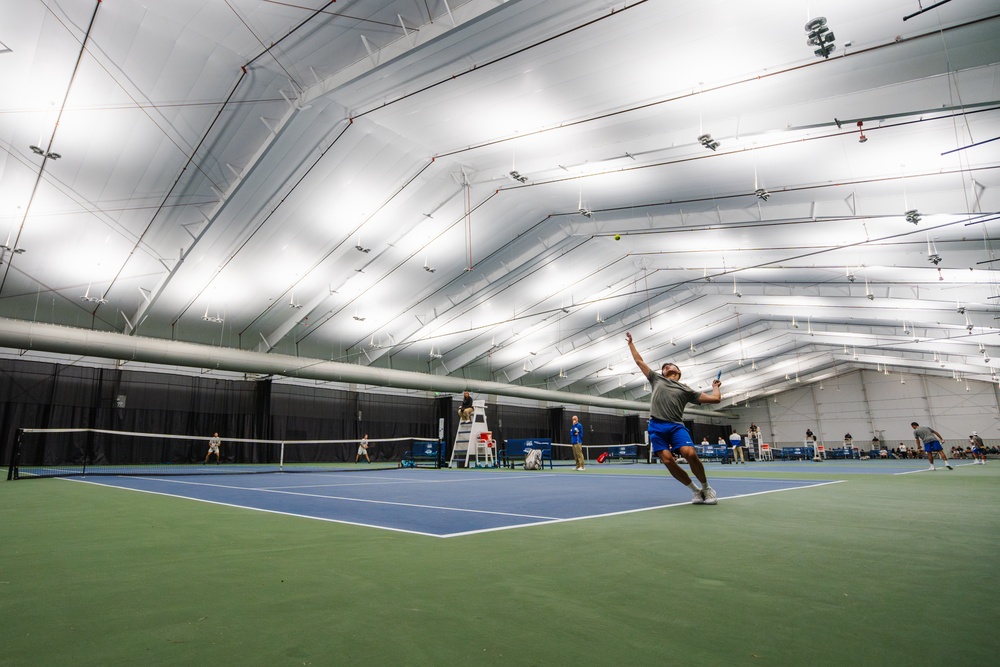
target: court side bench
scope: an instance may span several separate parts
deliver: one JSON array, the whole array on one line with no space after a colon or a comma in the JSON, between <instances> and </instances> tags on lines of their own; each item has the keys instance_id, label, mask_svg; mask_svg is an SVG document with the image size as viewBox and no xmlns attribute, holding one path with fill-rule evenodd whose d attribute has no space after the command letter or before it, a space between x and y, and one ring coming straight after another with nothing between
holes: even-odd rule
<instances>
[{"instance_id":1,"label":"court side bench","mask_svg":"<svg viewBox=\"0 0 1000 667\"><path fill-rule=\"evenodd\" d=\"M542 438L538 439L509 439L505 441L505 447L500 453L500 463L504 467L514 468L515 462L519 461L523 462L528 450L533 449L538 449L542 450L542 466L544 469L546 460L548 461L549 468L553 470L552 447L552 441L548 438Z\"/></svg>"},{"instance_id":2,"label":"court side bench","mask_svg":"<svg viewBox=\"0 0 1000 667\"><path fill-rule=\"evenodd\" d=\"M443 443L438 441L420 441L414 443L411 450L404 453L400 467L418 467L422 464L432 464L432 467L439 468L444 467L445 460Z\"/></svg>"},{"instance_id":3,"label":"court side bench","mask_svg":"<svg viewBox=\"0 0 1000 667\"><path fill-rule=\"evenodd\" d=\"M782 460L799 460L812 459L814 454L814 447L796 447L783 447L778 450L777 451L778 458Z\"/></svg>"},{"instance_id":4,"label":"court side bench","mask_svg":"<svg viewBox=\"0 0 1000 667\"><path fill-rule=\"evenodd\" d=\"M700 459L705 460L717 460L722 461L724 458L731 457L731 448L727 445L722 445L714 444L704 445L696 444L695 448Z\"/></svg>"},{"instance_id":5,"label":"court side bench","mask_svg":"<svg viewBox=\"0 0 1000 667\"><path fill-rule=\"evenodd\" d=\"M622 445L608 448L605 453L607 455L604 461L611 459L631 459L632 463L638 463L638 449L636 445ZM603 462L599 455L598 462Z\"/></svg>"}]
</instances>

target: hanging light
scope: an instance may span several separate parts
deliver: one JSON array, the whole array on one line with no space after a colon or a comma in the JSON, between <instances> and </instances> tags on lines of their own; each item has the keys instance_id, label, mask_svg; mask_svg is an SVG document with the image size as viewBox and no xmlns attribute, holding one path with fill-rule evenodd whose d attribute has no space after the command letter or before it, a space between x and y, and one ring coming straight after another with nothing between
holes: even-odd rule
<instances>
[{"instance_id":1,"label":"hanging light","mask_svg":"<svg viewBox=\"0 0 1000 667\"><path fill-rule=\"evenodd\" d=\"M818 17L811 20L805 24L805 30L807 34L807 44L811 46L818 47L814 50L814 54L818 57L828 58L831 53L835 50L835 34L828 28L826 17Z\"/></svg>"},{"instance_id":2,"label":"hanging light","mask_svg":"<svg viewBox=\"0 0 1000 667\"><path fill-rule=\"evenodd\" d=\"M938 252L934 243L928 235L927 241L928 251L928 260L936 266L941 262L943 258L941 256Z\"/></svg>"},{"instance_id":3,"label":"hanging light","mask_svg":"<svg viewBox=\"0 0 1000 667\"><path fill-rule=\"evenodd\" d=\"M698 141L706 148L715 152L720 145L720 143L714 140L711 135L706 133L699 136Z\"/></svg>"}]
</instances>

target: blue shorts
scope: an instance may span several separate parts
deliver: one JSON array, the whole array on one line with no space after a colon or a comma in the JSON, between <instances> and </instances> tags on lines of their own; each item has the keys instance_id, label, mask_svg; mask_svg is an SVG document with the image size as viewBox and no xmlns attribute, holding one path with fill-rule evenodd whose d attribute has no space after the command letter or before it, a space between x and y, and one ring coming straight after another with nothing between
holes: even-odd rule
<instances>
[{"instance_id":1,"label":"blue shorts","mask_svg":"<svg viewBox=\"0 0 1000 667\"><path fill-rule=\"evenodd\" d=\"M927 453L937 451L943 451L943 447L939 441L934 440L932 441L926 442L923 444L924 452Z\"/></svg>"},{"instance_id":2,"label":"blue shorts","mask_svg":"<svg viewBox=\"0 0 1000 667\"><path fill-rule=\"evenodd\" d=\"M684 424L659 420L651 417L648 422L648 434L653 453L665 450L675 452L680 448L686 446L695 447L691 437Z\"/></svg>"},{"instance_id":3,"label":"blue shorts","mask_svg":"<svg viewBox=\"0 0 1000 667\"><path fill-rule=\"evenodd\" d=\"M979 454L983 453L983 451L980 447L976 446L972 446L972 452L975 454Z\"/></svg>"}]
</instances>

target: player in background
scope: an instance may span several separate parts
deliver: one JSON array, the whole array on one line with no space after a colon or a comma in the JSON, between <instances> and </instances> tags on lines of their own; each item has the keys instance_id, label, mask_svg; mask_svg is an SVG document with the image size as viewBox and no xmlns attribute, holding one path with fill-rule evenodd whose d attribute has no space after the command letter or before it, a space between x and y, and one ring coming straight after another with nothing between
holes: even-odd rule
<instances>
[{"instance_id":1,"label":"player in background","mask_svg":"<svg viewBox=\"0 0 1000 667\"><path fill-rule=\"evenodd\" d=\"M955 469L950 464L944 451L943 446L944 439L942 435L928 426L920 426L915 420L911 425L914 430L915 441L918 447L922 444L930 464L929 470L935 470L934 457L934 452L937 452L945 464L947 469L951 470Z\"/></svg>"},{"instance_id":2,"label":"player in background","mask_svg":"<svg viewBox=\"0 0 1000 667\"><path fill-rule=\"evenodd\" d=\"M972 453L975 460L973 465L985 465L985 446L983 440L978 434L978 432L974 432L969 437Z\"/></svg>"},{"instance_id":3,"label":"player in background","mask_svg":"<svg viewBox=\"0 0 1000 667\"><path fill-rule=\"evenodd\" d=\"M692 504L717 504L716 492L709 487L703 464L700 460L690 435L683 423L683 409L689 403L719 403L721 399L721 382L717 377L713 382L712 393L701 393L681 383L681 372L677 365L668 362L663 364L659 372L653 371L644 361L634 345L631 334L627 332L626 339L634 361L649 381L652 389L648 427L649 438L652 450L676 480L688 487L693 493ZM682 456L701 485L696 485L676 460L676 455Z\"/></svg>"},{"instance_id":4,"label":"player in background","mask_svg":"<svg viewBox=\"0 0 1000 667\"><path fill-rule=\"evenodd\" d=\"M220 464L220 450L221 440L217 431L209 441L209 448L204 461L203 464L206 464L213 453L216 457L216 464Z\"/></svg>"},{"instance_id":5,"label":"player in background","mask_svg":"<svg viewBox=\"0 0 1000 667\"><path fill-rule=\"evenodd\" d=\"M356 463L358 463L361 456L364 456L367 462L371 463L368 452L368 434L366 433L363 438L360 442L356 455Z\"/></svg>"}]
</instances>

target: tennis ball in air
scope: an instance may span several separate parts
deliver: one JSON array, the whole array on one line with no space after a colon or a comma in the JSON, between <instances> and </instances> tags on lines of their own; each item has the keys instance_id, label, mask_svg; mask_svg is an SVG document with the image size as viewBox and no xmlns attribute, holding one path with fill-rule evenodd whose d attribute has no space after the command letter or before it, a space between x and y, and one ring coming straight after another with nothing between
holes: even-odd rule
<instances>
[{"instance_id":1,"label":"tennis ball in air","mask_svg":"<svg viewBox=\"0 0 1000 667\"><path fill-rule=\"evenodd\" d=\"M615 234L614 236L614 240L619 241L621 238L620 234Z\"/></svg>"}]
</instances>

